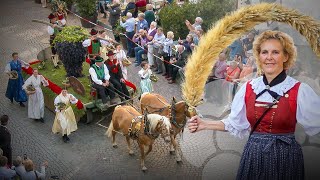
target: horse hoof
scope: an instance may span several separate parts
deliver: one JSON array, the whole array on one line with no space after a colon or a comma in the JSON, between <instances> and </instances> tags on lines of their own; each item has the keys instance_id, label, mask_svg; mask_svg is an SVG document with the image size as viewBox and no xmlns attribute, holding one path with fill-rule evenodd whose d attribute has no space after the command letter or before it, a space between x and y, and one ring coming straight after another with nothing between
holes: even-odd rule
<instances>
[{"instance_id":1,"label":"horse hoof","mask_svg":"<svg viewBox=\"0 0 320 180\"><path fill-rule=\"evenodd\" d=\"M176 162L178 163L182 162L182 159L181 158L177 158Z\"/></svg>"},{"instance_id":2,"label":"horse hoof","mask_svg":"<svg viewBox=\"0 0 320 180\"><path fill-rule=\"evenodd\" d=\"M175 151L169 151L171 155L174 155L175 153Z\"/></svg>"},{"instance_id":3,"label":"horse hoof","mask_svg":"<svg viewBox=\"0 0 320 180\"><path fill-rule=\"evenodd\" d=\"M113 146L112 144L113 148L117 148L118 147L117 144L113 144Z\"/></svg>"},{"instance_id":4,"label":"horse hoof","mask_svg":"<svg viewBox=\"0 0 320 180\"><path fill-rule=\"evenodd\" d=\"M142 172L143 170L144 172L148 170L147 169L145 166L142 168Z\"/></svg>"},{"instance_id":5,"label":"horse hoof","mask_svg":"<svg viewBox=\"0 0 320 180\"><path fill-rule=\"evenodd\" d=\"M132 156L134 155L134 152L133 151L129 151L129 155Z\"/></svg>"}]
</instances>

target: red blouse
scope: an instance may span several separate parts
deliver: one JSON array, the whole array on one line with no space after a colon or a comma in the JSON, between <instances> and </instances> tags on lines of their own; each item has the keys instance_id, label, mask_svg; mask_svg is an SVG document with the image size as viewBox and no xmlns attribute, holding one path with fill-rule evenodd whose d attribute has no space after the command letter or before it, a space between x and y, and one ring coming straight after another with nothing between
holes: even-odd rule
<instances>
[{"instance_id":1,"label":"red blouse","mask_svg":"<svg viewBox=\"0 0 320 180\"><path fill-rule=\"evenodd\" d=\"M280 98L278 103L271 108L263 118L260 123L257 127L255 131L256 132L275 133L273 134L282 133L294 133L296 125L297 119L296 121L297 98L298 90L301 82L298 82L287 92ZM264 105L268 103L260 102L256 101L256 95L253 91L251 84L248 81L246 88L245 98L246 110L247 118L252 128L256 122L267 109ZM264 92L267 93L269 92Z\"/></svg>"}]
</instances>

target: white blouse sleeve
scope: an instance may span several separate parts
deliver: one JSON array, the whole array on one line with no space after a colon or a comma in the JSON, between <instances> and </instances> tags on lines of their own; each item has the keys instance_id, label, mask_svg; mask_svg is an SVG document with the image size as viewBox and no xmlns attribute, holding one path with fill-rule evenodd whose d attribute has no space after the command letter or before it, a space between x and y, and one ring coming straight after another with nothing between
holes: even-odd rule
<instances>
[{"instance_id":1,"label":"white blouse sleeve","mask_svg":"<svg viewBox=\"0 0 320 180\"><path fill-rule=\"evenodd\" d=\"M70 99L69 97L71 103L74 104L76 104L78 101L77 97L76 99L72 94L69 94ZM71 100L71 98L74 98L74 100Z\"/></svg>"},{"instance_id":2,"label":"white blouse sleeve","mask_svg":"<svg viewBox=\"0 0 320 180\"><path fill-rule=\"evenodd\" d=\"M106 46L110 45L110 43L109 42L104 40L100 40L101 45Z\"/></svg>"},{"instance_id":3,"label":"white blouse sleeve","mask_svg":"<svg viewBox=\"0 0 320 180\"><path fill-rule=\"evenodd\" d=\"M50 26L48 26L47 31L49 35L53 35L54 33L54 29Z\"/></svg>"},{"instance_id":4,"label":"white blouse sleeve","mask_svg":"<svg viewBox=\"0 0 320 180\"><path fill-rule=\"evenodd\" d=\"M304 83L301 83L301 84L298 91L297 100L297 112L296 116L298 123L299 123L303 126L306 133L311 136L318 134L320 131L320 113L319 109L320 105L320 98L313 90L310 86Z\"/></svg>"},{"instance_id":5,"label":"white blouse sleeve","mask_svg":"<svg viewBox=\"0 0 320 180\"><path fill-rule=\"evenodd\" d=\"M236 94L232 103L231 109L231 113L229 115L226 119L221 120L225 125L225 130L229 131L231 134L240 138L243 138L244 136L249 134L250 126L250 124L247 119L246 112L245 98L246 86L246 82L245 85L244 83Z\"/></svg>"},{"instance_id":6,"label":"white blouse sleeve","mask_svg":"<svg viewBox=\"0 0 320 180\"><path fill-rule=\"evenodd\" d=\"M91 45L91 40L89 39L85 39L87 40L83 41L82 45L85 47L87 47Z\"/></svg>"},{"instance_id":7,"label":"white blouse sleeve","mask_svg":"<svg viewBox=\"0 0 320 180\"><path fill-rule=\"evenodd\" d=\"M5 71L3 72L8 73L11 71L11 67L9 62L5 67Z\"/></svg>"},{"instance_id":8,"label":"white blouse sleeve","mask_svg":"<svg viewBox=\"0 0 320 180\"><path fill-rule=\"evenodd\" d=\"M55 108L56 107L55 111L57 112L61 112L60 111L57 106L58 103L61 102L59 95L55 98L54 103Z\"/></svg>"},{"instance_id":9,"label":"white blouse sleeve","mask_svg":"<svg viewBox=\"0 0 320 180\"><path fill-rule=\"evenodd\" d=\"M33 77L31 75L24 83L22 87L25 91L26 90L28 85L32 84L31 80L32 82L31 78Z\"/></svg>"}]
</instances>

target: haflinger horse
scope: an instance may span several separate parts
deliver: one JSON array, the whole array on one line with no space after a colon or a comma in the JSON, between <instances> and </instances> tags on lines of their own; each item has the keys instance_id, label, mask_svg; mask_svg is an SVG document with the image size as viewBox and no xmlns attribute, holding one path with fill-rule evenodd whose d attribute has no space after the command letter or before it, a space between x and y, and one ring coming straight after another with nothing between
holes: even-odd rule
<instances>
[{"instance_id":1,"label":"haflinger horse","mask_svg":"<svg viewBox=\"0 0 320 180\"><path fill-rule=\"evenodd\" d=\"M144 116L140 113L134 108L130 106L124 106L118 105L115 109L112 116L112 120L110 124L106 134L110 137L112 136L112 141L113 147L117 147L115 140L116 133L119 133L125 136L128 145L129 155L133 155L134 153L131 147L130 139L137 140L140 149L141 157L141 167L143 171L147 170L144 162L145 158L152 150L152 146L155 140L159 135L168 143L170 142L170 133L171 125L169 120L167 117L156 114L145 114ZM145 146L148 146L148 150L145 154L144 150Z\"/></svg>"},{"instance_id":2,"label":"haflinger horse","mask_svg":"<svg viewBox=\"0 0 320 180\"><path fill-rule=\"evenodd\" d=\"M181 160L180 150L177 143L176 138L177 135L182 132L187 122L186 116L187 117L191 117L196 115L197 113L195 108L191 107L189 107L185 101L182 101L176 102L175 98L173 97L171 104L168 103L165 98L158 94L152 93L143 93L140 100L141 105L141 109L142 113L146 113L144 112L147 111L147 113L155 113L170 118L171 127L170 134L171 143L170 146L170 154L174 154L175 151L175 153L177 162L181 162L182 158Z\"/></svg>"}]
</instances>

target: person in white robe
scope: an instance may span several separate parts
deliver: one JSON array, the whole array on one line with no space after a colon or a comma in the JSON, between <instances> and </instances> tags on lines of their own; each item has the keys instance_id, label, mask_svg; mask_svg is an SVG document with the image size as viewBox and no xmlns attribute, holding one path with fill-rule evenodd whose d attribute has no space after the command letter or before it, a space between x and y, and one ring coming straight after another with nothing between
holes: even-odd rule
<instances>
[{"instance_id":1,"label":"person in white robe","mask_svg":"<svg viewBox=\"0 0 320 180\"><path fill-rule=\"evenodd\" d=\"M40 122L44 123L44 100L43 93L41 88L41 84L44 86L48 86L49 84L47 80L41 75L39 75L38 70L39 69L33 69L33 75L30 76L25 82L23 86L23 88L26 92L28 96L28 118L33 119L37 121L42 121ZM32 87L36 90L33 91L28 91L28 86L34 86Z\"/></svg>"},{"instance_id":2,"label":"person in white robe","mask_svg":"<svg viewBox=\"0 0 320 180\"><path fill-rule=\"evenodd\" d=\"M56 108L56 114L53 125L52 130L53 133L60 133L63 137L63 141L66 142L70 141L69 137L68 136L73 132L77 130L77 124L74 113L72 109L71 104L75 104L79 101L73 95L68 93L65 89L54 99L54 104ZM58 105L61 103L64 103L66 107L62 108Z\"/></svg>"}]
</instances>

